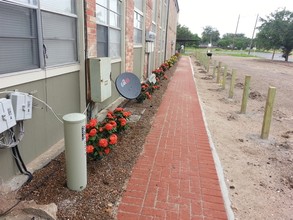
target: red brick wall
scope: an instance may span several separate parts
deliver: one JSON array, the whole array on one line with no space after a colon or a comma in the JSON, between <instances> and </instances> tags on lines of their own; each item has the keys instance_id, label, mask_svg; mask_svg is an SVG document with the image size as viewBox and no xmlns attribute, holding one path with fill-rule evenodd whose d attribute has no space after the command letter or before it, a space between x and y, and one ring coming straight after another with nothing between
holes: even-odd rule
<instances>
[{"instance_id":1,"label":"red brick wall","mask_svg":"<svg viewBox=\"0 0 293 220\"><path fill-rule=\"evenodd\" d=\"M133 45L134 25L134 1L132 0L127 0L126 2L125 0L126 7L126 11L125 13L126 17L125 28L126 26L125 33L125 67L126 71L132 72L133 70Z\"/></svg>"},{"instance_id":2,"label":"red brick wall","mask_svg":"<svg viewBox=\"0 0 293 220\"><path fill-rule=\"evenodd\" d=\"M146 8L144 16L145 20L145 26L146 32L151 31L152 27L152 9L153 5L152 4L152 0L147 0L146 3ZM145 53L144 61L145 59L144 66L144 78L145 80L148 76L148 54ZM149 70L150 73L153 70Z\"/></svg>"},{"instance_id":3,"label":"red brick wall","mask_svg":"<svg viewBox=\"0 0 293 220\"><path fill-rule=\"evenodd\" d=\"M125 36L121 36L125 38L125 71L133 71L133 62L134 58L133 41L134 29L133 25L134 19L134 0L126 0L125 3ZM96 35L97 37L96 28L96 10L96 0L85 0L85 18L86 28L85 32L86 36L86 43L87 57L97 57L96 42ZM170 0L169 14L169 18L167 32L167 46L166 50L167 54L166 59L170 58L175 52L175 45L171 49L171 41L176 39L176 32L178 17L176 6L177 0ZM161 63L160 59L161 53L157 53L162 49L159 47L161 39L161 29L159 28L161 24L161 0L157 0L157 5L158 11L156 20L157 28L155 47L155 67L158 67ZM150 31L152 26L152 18L153 8L152 0L145 0L145 11L144 15L146 31ZM147 74L147 57L145 53L144 60L143 69L144 69L143 73L146 78Z\"/></svg>"},{"instance_id":4,"label":"red brick wall","mask_svg":"<svg viewBox=\"0 0 293 220\"><path fill-rule=\"evenodd\" d=\"M169 16L167 34L167 43L166 54L167 52L166 58L169 59L173 54L174 56L176 48L175 42L176 44L176 35L177 31L178 15L176 5L177 0L170 0L169 11ZM172 47L171 42L174 41L174 45Z\"/></svg>"},{"instance_id":5,"label":"red brick wall","mask_svg":"<svg viewBox=\"0 0 293 220\"><path fill-rule=\"evenodd\" d=\"M86 42L87 58L91 57L95 57L97 56L96 43L96 1L94 0L85 0L85 18L86 28L85 32L86 36Z\"/></svg>"}]
</instances>

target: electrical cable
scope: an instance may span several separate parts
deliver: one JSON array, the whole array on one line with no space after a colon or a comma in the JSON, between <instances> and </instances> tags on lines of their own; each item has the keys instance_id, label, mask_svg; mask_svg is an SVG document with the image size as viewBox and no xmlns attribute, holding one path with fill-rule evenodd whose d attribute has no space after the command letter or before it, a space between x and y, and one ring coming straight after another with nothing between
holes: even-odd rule
<instances>
[{"instance_id":1,"label":"electrical cable","mask_svg":"<svg viewBox=\"0 0 293 220\"><path fill-rule=\"evenodd\" d=\"M89 102L82 114L86 114L87 111L90 105L90 104Z\"/></svg>"},{"instance_id":2,"label":"electrical cable","mask_svg":"<svg viewBox=\"0 0 293 220\"><path fill-rule=\"evenodd\" d=\"M36 97L29 93L27 94L29 94L36 100L40 102L50 109L50 110L58 121L63 124L63 120L59 118L57 113L53 110L53 108L44 101ZM0 92L0 94L7 94L17 92L15 91L4 91ZM90 105L90 103L88 103L87 107L85 109L82 113L82 114L86 114L87 111ZM18 93L22 93L24 92L20 92ZM113 81L112 78L111 81Z\"/></svg>"},{"instance_id":3,"label":"electrical cable","mask_svg":"<svg viewBox=\"0 0 293 220\"><path fill-rule=\"evenodd\" d=\"M12 152L16 163L18 168L21 173L28 176L28 178L27 182L30 182L32 180L33 176L27 169L22 159L21 155L19 151L18 144L14 144L16 145L12 147ZM22 133L22 137L24 133L23 122L24 121L20 121L16 123L19 125L19 133ZM15 143L19 143L20 141L20 139L16 140L16 138L17 137L13 136L13 139ZM9 129L14 133L13 128Z\"/></svg>"},{"instance_id":4,"label":"electrical cable","mask_svg":"<svg viewBox=\"0 0 293 220\"><path fill-rule=\"evenodd\" d=\"M14 154L15 161L20 172L23 174L28 176L28 180L26 181L27 183L31 181L33 178L33 177L32 173L28 171L23 161L18 148L18 145L16 145L16 146L12 148L13 156Z\"/></svg>"},{"instance_id":5,"label":"electrical cable","mask_svg":"<svg viewBox=\"0 0 293 220\"><path fill-rule=\"evenodd\" d=\"M52 108L51 106L50 106L44 101L32 95L33 98L42 103L49 108L58 121L62 123L63 125L63 122L58 116Z\"/></svg>"},{"instance_id":6,"label":"electrical cable","mask_svg":"<svg viewBox=\"0 0 293 220\"><path fill-rule=\"evenodd\" d=\"M20 127L19 128L17 139L14 130L11 128L6 131L5 131L1 134L2 138L0 138L0 149L5 149L14 147L19 144L22 139L24 135L23 121L18 121L16 125Z\"/></svg>"},{"instance_id":7,"label":"electrical cable","mask_svg":"<svg viewBox=\"0 0 293 220\"><path fill-rule=\"evenodd\" d=\"M44 101L36 97L31 94L30 94L34 99L40 102L49 108L50 110L56 118L57 120L63 124L63 121L60 119L51 106L50 106ZM3 91L1 92L0 93L1 94L7 94L17 92L19 91ZM24 92L19 92L22 93Z\"/></svg>"},{"instance_id":8,"label":"electrical cable","mask_svg":"<svg viewBox=\"0 0 293 220\"><path fill-rule=\"evenodd\" d=\"M51 161L55 161L59 163L59 166L55 166L58 167L55 169L47 175L40 180L37 185L28 192L22 196L20 197L19 201L18 201L12 206L7 210L5 212L1 213L0 212L0 217L7 215L10 211L14 208L22 201L26 199L28 195L29 195L34 191L41 187L44 183L45 182L50 178L52 178L55 173L57 173L56 171L58 170L61 165L61 164L60 160L58 160L55 159Z\"/></svg>"},{"instance_id":9,"label":"electrical cable","mask_svg":"<svg viewBox=\"0 0 293 220\"><path fill-rule=\"evenodd\" d=\"M7 215L10 211L18 205L22 200L18 200L20 201L16 202L16 204L15 204L7 210L5 212L1 213L0 212L0 217Z\"/></svg>"}]
</instances>

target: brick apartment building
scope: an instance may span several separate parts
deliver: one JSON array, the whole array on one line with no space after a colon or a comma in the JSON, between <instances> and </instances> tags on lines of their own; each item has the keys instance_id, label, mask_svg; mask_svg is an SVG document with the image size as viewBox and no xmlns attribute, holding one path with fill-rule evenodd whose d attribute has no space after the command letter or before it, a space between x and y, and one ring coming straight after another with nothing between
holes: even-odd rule
<instances>
[{"instance_id":1,"label":"brick apartment building","mask_svg":"<svg viewBox=\"0 0 293 220\"><path fill-rule=\"evenodd\" d=\"M126 71L135 73L141 81L146 80L152 71L175 53L176 32L179 9L178 0L4 0L0 0L0 98L5 98L9 92L17 90L21 92L29 93L34 95L32 119L24 121L25 134L19 146L22 157L29 170L33 171L40 168L51 159L64 150L63 133L63 126L56 118L72 112L84 112L89 103L95 103L91 107L91 117L97 117L106 109L119 104L123 100L116 90L114 83L103 85L95 80L100 78L105 68L111 71L106 77L114 81L120 74ZM27 178L20 175L10 149L0 149L0 191L7 191L17 189ZM94 94L96 90L100 90L98 94Z\"/></svg>"}]
</instances>

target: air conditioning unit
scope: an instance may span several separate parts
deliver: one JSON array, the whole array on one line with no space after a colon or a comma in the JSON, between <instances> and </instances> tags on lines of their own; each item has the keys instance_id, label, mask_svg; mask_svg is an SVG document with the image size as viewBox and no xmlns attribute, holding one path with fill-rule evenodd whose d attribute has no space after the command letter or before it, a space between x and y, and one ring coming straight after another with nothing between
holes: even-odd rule
<instances>
[{"instance_id":1,"label":"air conditioning unit","mask_svg":"<svg viewBox=\"0 0 293 220\"><path fill-rule=\"evenodd\" d=\"M111 97L111 80L110 76L111 72L111 58L107 57L103 57L99 58L89 58L89 65L90 79L91 97L92 101L97 102L102 102Z\"/></svg>"}]
</instances>

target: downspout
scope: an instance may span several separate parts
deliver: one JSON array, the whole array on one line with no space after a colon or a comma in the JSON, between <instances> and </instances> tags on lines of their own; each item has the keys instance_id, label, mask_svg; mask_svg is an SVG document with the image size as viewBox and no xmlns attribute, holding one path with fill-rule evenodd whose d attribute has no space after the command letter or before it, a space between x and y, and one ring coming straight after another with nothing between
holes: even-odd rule
<instances>
[{"instance_id":1,"label":"downspout","mask_svg":"<svg viewBox=\"0 0 293 220\"><path fill-rule=\"evenodd\" d=\"M87 33L88 35L87 22L87 15L86 11L87 7L87 0L84 0L84 19L84 53L85 61L84 59L85 71L85 82L86 100L87 104L86 102L87 106L90 99L89 86L90 79L89 78L88 60L88 38Z\"/></svg>"},{"instance_id":2,"label":"downspout","mask_svg":"<svg viewBox=\"0 0 293 220\"><path fill-rule=\"evenodd\" d=\"M84 52L85 60L84 58L85 72L85 92L86 92L85 96L86 102L86 106L90 105L86 112L87 114L88 119L90 119L92 117L91 113L92 113L91 109L93 104L91 101L90 84L89 64L88 55L88 31L87 24L88 20L87 19L87 15L86 11L88 3L87 4L87 0L84 0L84 23Z\"/></svg>"},{"instance_id":3,"label":"downspout","mask_svg":"<svg viewBox=\"0 0 293 220\"><path fill-rule=\"evenodd\" d=\"M168 0L167 11L167 17L166 26L165 41L165 47L164 56L164 60L165 60L167 59L166 55L167 57L167 46L168 44L167 39L168 33L169 29L168 31L169 22L169 18L170 4L170 0Z\"/></svg>"}]
</instances>

